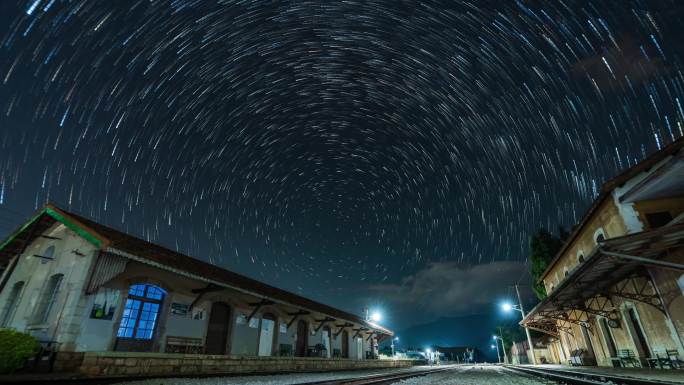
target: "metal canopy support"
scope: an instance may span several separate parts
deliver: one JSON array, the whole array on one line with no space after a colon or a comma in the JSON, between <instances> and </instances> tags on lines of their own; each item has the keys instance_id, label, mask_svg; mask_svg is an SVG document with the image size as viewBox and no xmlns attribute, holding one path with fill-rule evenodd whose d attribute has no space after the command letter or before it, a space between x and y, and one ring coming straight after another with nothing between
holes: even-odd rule
<instances>
[{"instance_id":1,"label":"metal canopy support","mask_svg":"<svg viewBox=\"0 0 684 385\"><path fill-rule=\"evenodd\" d=\"M291 313L286 313L289 315L294 317L287 323L287 328L289 329L292 324L302 315L306 315L310 314L310 312L302 310L297 311L299 312Z\"/></svg>"},{"instance_id":2,"label":"metal canopy support","mask_svg":"<svg viewBox=\"0 0 684 385\"><path fill-rule=\"evenodd\" d=\"M668 315L661 300L654 288L649 276L638 275L634 275L615 285L613 290L609 291L611 295L651 305L666 315ZM641 283L636 283L639 278L644 282ZM652 293L648 293L650 287Z\"/></svg>"},{"instance_id":3,"label":"metal canopy support","mask_svg":"<svg viewBox=\"0 0 684 385\"><path fill-rule=\"evenodd\" d=\"M334 335L335 339L336 338L341 334L344 329L344 328L349 327L354 325L351 323L346 322L345 324L341 325L334 325L340 328Z\"/></svg>"},{"instance_id":4,"label":"metal canopy support","mask_svg":"<svg viewBox=\"0 0 684 385\"><path fill-rule=\"evenodd\" d=\"M191 311L194 307L206 293L224 290L224 288L214 284L208 284L206 287L197 289L192 289L191 292L198 295L189 306L189 308Z\"/></svg>"},{"instance_id":5,"label":"metal canopy support","mask_svg":"<svg viewBox=\"0 0 684 385\"><path fill-rule=\"evenodd\" d=\"M330 322L337 320L336 319L329 317L327 317L322 320L314 320L317 322L321 322L315 330L314 334L319 332L318 331L327 323Z\"/></svg>"},{"instance_id":6,"label":"metal canopy support","mask_svg":"<svg viewBox=\"0 0 684 385\"><path fill-rule=\"evenodd\" d=\"M356 330L356 332L352 338L355 338L359 336L362 331L369 330L366 328L362 327L358 329L353 329L355 332Z\"/></svg>"},{"instance_id":7,"label":"metal canopy support","mask_svg":"<svg viewBox=\"0 0 684 385\"><path fill-rule=\"evenodd\" d=\"M553 336L558 338L559 334L556 324L548 323L538 323L530 322L526 324L527 328Z\"/></svg>"},{"instance_id":8,"label":"metal canopy support","mask_svg":"<svg viewBox=\"0 0 684 385\"><path fill-rule=\"evenodd\" d=\"M264 299L257 303L249 303L250 306L255 306L254 310L253 310L247 318L247 322L249 322L254 316L262 306L265 306L274 304L274 302L272 301Z\"/></svg>"}]
</instances>

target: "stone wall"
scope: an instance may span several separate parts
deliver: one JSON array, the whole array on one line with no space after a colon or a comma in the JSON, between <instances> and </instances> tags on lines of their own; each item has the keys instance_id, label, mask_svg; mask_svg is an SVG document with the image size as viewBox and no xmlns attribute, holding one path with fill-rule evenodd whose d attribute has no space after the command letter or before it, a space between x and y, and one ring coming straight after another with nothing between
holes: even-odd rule
<instances>
[{"instance_id":1,"label":"stone wall","mask_svg":"<svg viewBox=\"0 0 684 385\"><path fill-rule=\"evenodd\" d=\"M400 368L413 366L416 361L408 360L366 360L332 359L305 357L250 357L207 355L148 353L110 352L85 352L83 356L82 362L77 371L87 376L183 375L220 373L231 374L294 372L305 372L386 368Z\"/></svg>"}]
</instances>

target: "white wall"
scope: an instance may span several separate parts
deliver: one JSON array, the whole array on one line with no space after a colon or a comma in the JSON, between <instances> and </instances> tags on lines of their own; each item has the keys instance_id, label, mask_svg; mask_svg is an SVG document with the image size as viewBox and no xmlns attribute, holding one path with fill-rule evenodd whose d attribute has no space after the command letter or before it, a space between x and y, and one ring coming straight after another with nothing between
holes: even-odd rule
<instances>
[{"instance_id":1,"label":"white wall","mask_svg":"<svg viewBox=\"0 0 684 385\"><path fill-rule=\"evenodd\" d=\"M42 234L60 239L36 238L19 257L17 264L0 296L0 309L4 308L9 293L16 282L25 281L24 287L20 295L18 306L7 327L29 332L41 340L56 340L67 346L72 345L78 334L76 327L80 322L82 293L90 267L95 257L97 248L60 223L56 224ZM64 274L58 295L51 309L46 323L39 325L32 324L33 313L45 284L53 274ZM55 246L54 260L47 260L33 255L42 255L50 245Z\"/></svg>"},{"instance_id":2,"label":"white wall","mask_svg":"<svg viewBox=\"0 0 684 385\"><path fill-rule=\"evenodd\" d=\"M116 311L112 320L100 319L90 319L90 311L94 303L95 295L86 296L86 302L85 311L81 325L80 332L76 340L75 351L106 351L110 349L113 339L118 328L116 321L121 310L121 291L117 289L110 289L117 293L119 298Z\"/></svg>"},{"instance_id":3,"label":"white wall","mask_svg":"<svg viewBox=\"0 0 684 385\"><path fill-rule=\"evenodd\" d=\"M169 305L169 313L166 319L166 325L164 333L161 337L165 342L166 336L170 336L192 338L199 338L203 339L205 336L208 323L208 310L204 320L193 320L190 313L184 316L171 313L171 308ZM192 304L193 297L179 293L170 293L164 301L169 301L169 304L174 303L178 303L188 305ZM212 304L208 303L203 307L206 309L210 309Z\"/></svg>"}]
</instances>

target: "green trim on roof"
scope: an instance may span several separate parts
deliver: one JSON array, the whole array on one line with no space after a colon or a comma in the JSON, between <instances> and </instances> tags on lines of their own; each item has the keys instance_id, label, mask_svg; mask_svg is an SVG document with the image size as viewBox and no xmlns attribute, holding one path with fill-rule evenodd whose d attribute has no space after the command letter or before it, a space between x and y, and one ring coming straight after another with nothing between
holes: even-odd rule
<instances>
[{"instance_id":1,"label":"green trim on roof","mask_svg":"<svg viewBox=\"0 0 684 385\"><path fill-rule=\"evenodd\" d=\"M97 247L100 248L103 242L89 232L85 230L78 225L72 222L60 213L48 206L44 211L45 213L60 222L80 236Z\"/></svg>"},{"instance_id":2,"label":"green trim on roof","mask_svg":"<svg viewBox=\"0 0 684 385\"><path fill-rule=\"evenodd\" d=\"M37 220L45 211L45 209L44 209L34 216L16 231L12 234L4 241L0 244L0 251L1 251L20 234L29 226Z\"/></svg>"},{"instance_id":3,"label":"green trim on roof","mask_svg":"<svg viewBox=\"0 0 684 385\"><path fill-rule=\"evenodd\" d=\"M102 244L101 240L68 219L63 215L51 207L46 207L35 215L34 216L0 244L0 252L19 235L23 232L38 219L44 214L47 214L67 227L83 238L97 247L100 248Z\"/></svg>"}]
</instances>

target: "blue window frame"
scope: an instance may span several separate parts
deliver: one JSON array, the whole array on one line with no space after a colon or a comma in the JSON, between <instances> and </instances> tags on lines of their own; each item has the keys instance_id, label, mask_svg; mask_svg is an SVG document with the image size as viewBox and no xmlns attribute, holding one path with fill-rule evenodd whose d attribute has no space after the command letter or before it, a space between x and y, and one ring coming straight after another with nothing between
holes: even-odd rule
<instances>
[{"instance_id":1,"label":"blue window frame","mask_svg":"<svg viewBox=\"0 0 684 385\"><path fill-rule=\"evenodd\" d=\"M117 335L118 339L119 338L152 339L157 321L161 305L166 292L162 289L156 286L147 284L135 284L130 287L128 297L124 308Z\"/></svg>"}]
</instances>

